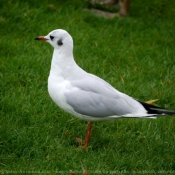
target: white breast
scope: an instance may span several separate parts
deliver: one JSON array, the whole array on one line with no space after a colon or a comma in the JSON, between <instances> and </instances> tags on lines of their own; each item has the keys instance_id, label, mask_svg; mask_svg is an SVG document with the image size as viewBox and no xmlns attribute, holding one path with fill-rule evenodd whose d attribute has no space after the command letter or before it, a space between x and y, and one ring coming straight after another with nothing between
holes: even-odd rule
<instances>
[{"instance_id":1,"label":"white breast","mask_svg":"<svg viewBox=\"0 0 175 175\"><path fill-rule=\"evenodd\" d=\"M66 99L64 93L65 91L71 87L71 84L62 77L56 77L52 74L50 74L48 80L48 91L50 96L55 103L61 108L66 111L70 113L73 109L71 106L66 103Z\"/></svg>"}]
</instances>

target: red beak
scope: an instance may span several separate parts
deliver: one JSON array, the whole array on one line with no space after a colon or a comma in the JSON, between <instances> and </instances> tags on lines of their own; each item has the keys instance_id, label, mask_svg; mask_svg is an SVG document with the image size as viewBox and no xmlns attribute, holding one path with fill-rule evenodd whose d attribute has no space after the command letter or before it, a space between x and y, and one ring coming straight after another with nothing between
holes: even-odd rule
<instances>
[{"instance_id":1,"label":"red beak","mask_svg":"<svg viewBox=\"0 0 175 175\"><path fill-rule=\"evenodd\" d=\"M36 37L35 40L47 41L49 39L44 38L44 36L38 36L40 37Z\"/></svg>"}]
</instances>

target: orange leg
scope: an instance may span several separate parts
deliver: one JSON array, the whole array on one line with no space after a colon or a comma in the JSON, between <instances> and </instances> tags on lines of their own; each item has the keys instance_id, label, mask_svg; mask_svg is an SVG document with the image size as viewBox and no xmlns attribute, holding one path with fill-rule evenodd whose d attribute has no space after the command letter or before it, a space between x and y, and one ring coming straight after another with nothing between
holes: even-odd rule
<instances>
[{"instance_id":1,"label":"orange leg","mask_svg":"<svg viewBox=\"0 0 175 175\"><path fill-rule=\"evenodd\" d=\"M88 147L89 144L91 131L92 127L92 123L90 122L88 122L88 126L85 140L81 141L83 140L79 138L76 138L77 143L78 142L81 142L82 144L82 149L86 149L84 148Z\"/></svg>"}]
</instances>

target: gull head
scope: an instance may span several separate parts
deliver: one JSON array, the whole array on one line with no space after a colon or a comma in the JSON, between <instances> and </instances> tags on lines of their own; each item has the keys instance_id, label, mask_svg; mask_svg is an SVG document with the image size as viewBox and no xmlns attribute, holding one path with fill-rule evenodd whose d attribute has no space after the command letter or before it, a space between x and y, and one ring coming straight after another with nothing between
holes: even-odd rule
<instances>
[{"instance_id":1,"label":"gull head","mask_svg":"<svg viewBox=\"0 0 175 175\"><path fill-rule=\"evenodd\" d=\"M69 33L66 31L62 29L58 29L51 31L48 35L44 36L39 36L35 38L35 40L39 40L47 42L51 44L54 48L55 49L64 50L66 49L68 51L72 51L73 47L73 40Z\"/></svg>"}]
</instances>

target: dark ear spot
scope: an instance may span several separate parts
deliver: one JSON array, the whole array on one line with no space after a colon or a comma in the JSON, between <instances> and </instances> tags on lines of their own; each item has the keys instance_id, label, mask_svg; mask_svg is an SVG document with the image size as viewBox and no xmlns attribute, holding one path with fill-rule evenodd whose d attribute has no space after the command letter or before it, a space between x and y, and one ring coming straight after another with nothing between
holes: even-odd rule
<instances>
[{"instance_id":1,"label":"dark ear spot","mask_svg":"<svg viewBox=\"0 0 175 175\"><path fill-rule=\"evenodd\" d=\"M59 46L63 45L62 39L59 39L57 43Z\"/></svg>"}]
</instances>

